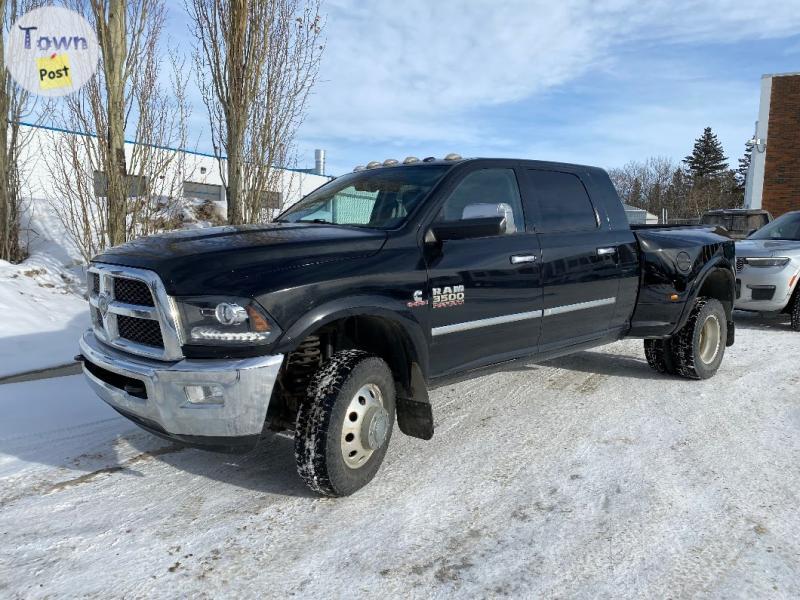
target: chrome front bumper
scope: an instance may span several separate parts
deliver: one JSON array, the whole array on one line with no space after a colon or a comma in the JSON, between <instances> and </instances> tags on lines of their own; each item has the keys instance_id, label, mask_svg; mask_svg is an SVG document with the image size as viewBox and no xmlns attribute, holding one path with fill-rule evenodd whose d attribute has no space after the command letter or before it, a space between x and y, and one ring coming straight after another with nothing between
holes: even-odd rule
<instances>
[{"instance_id":1,"label":"chrome front bumper","mask_svg":"<svg viewBox=\"0 0 800 600\"><path fill-rule=\"evenodd\" d=\"M283 359L281 354L244 359L185 359L175 362L167 362L130 355L101 343L90 330L82 336L79 345L84 360L83 371L94 391L108 404L141 426L157 434L196 445L221 447L243 445L245 440L256 441L263 429L271 396ZM216 386L221 393L217 404L196 404L189 401L185 386Z\"/></svg>"},{"instance_id":2,"label":"chrome front bumper","mask_svg":"<svg viewBox=\"0 0 800 600\"><path fill-rule=\"evenodd\" d=\"M784 267L758 267L746 266L736 274L738 295L734 305L736 309L764 312L780 312L787 306L797 282L797 277L793 280L794 285L790 286L792 276L797 274L798 270L794 262ZM768 299L759 298L759 292L773 295Z\"/></svg>"}]
</instances>

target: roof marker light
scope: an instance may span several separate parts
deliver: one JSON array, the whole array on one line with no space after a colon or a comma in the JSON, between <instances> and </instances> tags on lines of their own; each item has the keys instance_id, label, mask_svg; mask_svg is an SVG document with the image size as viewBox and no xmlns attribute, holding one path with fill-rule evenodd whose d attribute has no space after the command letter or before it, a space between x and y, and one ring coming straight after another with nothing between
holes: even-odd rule
<instances>
[{"instance_id":1,"label":"roof marker light","mask_svg":"<svg viewBox=\"0 0 800 600\"><path fill-rule=\"evenodd\" d=\"M381 163L378 161L371 161L366 165L366 169L372 169L377 168L381 166Z\"/></svg>"},{"instance_id":2,"label":"roof marker light","mask_svg":"<svg viewBox=\"0 0 800 600\"><path fill-rule=\"evenodd\" d=\"M423 159L423 162L432 162L436 160L436 158L432 156L430 156Z\"/></svg>"},{"instance_id":3,"label":"roof marker light","mask_svg":"<svg viewBox=\"0 0 800 600\"><path fill-rule=\"evenodd\" d=\"M403 161L403 165L412 164L420 161L418 158L414 156L407 156Z\"/></svg>"},{"instance_id":4,"label":"roof marker light","mask_svg":"<svg viewBox=\"0 0 800 600\"><path fill-rule=\"evenodd\" d=\"M449 161L453 161L462 160L462 156L456 153L448 153L444 158L444 160Z\"/></svg>"},{"instance_id":5,"label":"roof marker light","mask_svg":"<svg viewBox=\"0 0 800 600\"><path fill-rule=\"evenodd\" d=\"M399 161L395 159L387 159L383 162L383 166L387 167L399 165Z\"/></svg>"},{"instance_id":6,"label":"roof marker light","mask_svg":"<svg viewBox=\"0 0 800 600\"><path fill-rule=\"evenodd\" d=\"M364 170L366 168L362 165L357 165L353 170L353 172L359 172Z\"/></svg>"}]
</instances>

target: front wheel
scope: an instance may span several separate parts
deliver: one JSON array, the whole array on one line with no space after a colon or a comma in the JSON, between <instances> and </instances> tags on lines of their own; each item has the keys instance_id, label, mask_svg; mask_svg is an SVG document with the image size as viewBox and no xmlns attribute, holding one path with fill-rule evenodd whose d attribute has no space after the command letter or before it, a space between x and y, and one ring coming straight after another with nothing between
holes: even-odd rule
<instances>
[{"instance_id":1,"label":"front wheel","mask_svg":"<svg viewBox=\"0 0 800 600\"><path fill-rule=\"evenodd\" d=\"M390 440L395 417L395 388L392 374L387 364L380 358L360 350L346 350L335 353L327 363L321 367L310 383L306 397L298 408L295 432L295 452L298 474L313 491L328 496L344 496L352 494L372 480L382 463Z\"/></svg>"},{"instance_id":2,"label":"front wheel","mask_svg":"<svg viewBox=\"0 0 800 600\"><path fill-rule=\"evenodd\" d=\"M697 299L687 323L672 339L672 343L677 373L684 377L694 379L706 379L711 377L717 372L724 355L727 337L727 321L725 312L721 302L712 298L703 297Z\"/></svg>"}]
</instances>

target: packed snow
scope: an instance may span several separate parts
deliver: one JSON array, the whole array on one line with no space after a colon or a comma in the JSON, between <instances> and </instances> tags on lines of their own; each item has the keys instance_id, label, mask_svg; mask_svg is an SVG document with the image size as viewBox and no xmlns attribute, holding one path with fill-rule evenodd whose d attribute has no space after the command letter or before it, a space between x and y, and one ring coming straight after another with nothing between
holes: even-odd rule
<instances>
[{"instance_id":1,"label":"packed snow","mask_svg":"<svg viewBox=\"0 0 800 600\"><path fill-rule=\"evenodd\" d=\"M295 473L292 440L269 434L258 450L240 457L180 448L137 429L97 399L79 376L0 386L0 597L218 597L222 596L381 597L800 597L800 402L797 360L800 338L784 321L737 313L737 338L715 379L699 382L659 375L646 367L640 341L628 340L540 365L521 363L431 392L437 431L430 443L394 433L384 466L370 485L348 499L323 499L308 492Z\"/></svg>"}]
</instances>

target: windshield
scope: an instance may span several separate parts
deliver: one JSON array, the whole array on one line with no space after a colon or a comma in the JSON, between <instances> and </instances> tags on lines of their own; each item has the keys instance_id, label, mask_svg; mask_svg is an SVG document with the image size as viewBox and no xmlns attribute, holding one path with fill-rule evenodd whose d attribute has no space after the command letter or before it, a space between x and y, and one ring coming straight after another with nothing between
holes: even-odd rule
<instances>
[{"instance_id":1,"label":"windshield","mask_svg":"<svg viewBox=\"0 0 800 600\"><path fill-rule=\"evenodd\" d=\"M787 240L800 241L800 212L786 214L778 218L751 235L748 239L765 240Z\"/></svg>"},{"instance_id":2,"label":"windshield","mask_svg":"<svg viewBox=\"0 0 800 600\"><path fill-rule=\"evenodd\" d=\"M446 165L429 165L425 166L404 166L353 173L340 177L314 191L279 216L277 220L283 222L314 222L361 226L385 229L398 228L450 167Z\"/></svg>"}]
</instances>

